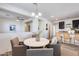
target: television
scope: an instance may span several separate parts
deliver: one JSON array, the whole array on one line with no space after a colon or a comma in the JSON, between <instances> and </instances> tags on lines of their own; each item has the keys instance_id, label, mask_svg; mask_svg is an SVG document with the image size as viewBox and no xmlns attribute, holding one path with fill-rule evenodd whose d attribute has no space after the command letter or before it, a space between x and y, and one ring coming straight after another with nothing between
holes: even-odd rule
<instances>
[{"instance_id":1,"label":"television","mask_svg":"<svg viewBox=\"0 0 79 59\"><path fill-rule=\"evenodd\" d=\"M72 23L73 28L78 29L79 29L79 20L73 20Z\"/></svg>"},{"instance_id":2,"label":"television","mask_svg":"<svg viewBox=\"0 0 79 59\"><path fill-rule=\"evenodd\" d=\"M60 22L59 23L59 29L64 29L64 21Z\"/></svg>"}]
</instances>

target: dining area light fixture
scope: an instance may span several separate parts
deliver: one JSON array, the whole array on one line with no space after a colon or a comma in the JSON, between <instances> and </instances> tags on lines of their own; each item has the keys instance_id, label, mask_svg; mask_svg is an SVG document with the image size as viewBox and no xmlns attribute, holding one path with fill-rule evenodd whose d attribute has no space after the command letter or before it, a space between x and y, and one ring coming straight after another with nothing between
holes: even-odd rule
<instances>
[{"instance_id":1,"label":"dining area light fixture","mask_svg":"<svg viewBox=\"0 0 79 59\"><path fill-rule=\"evenodd\" d=\"M38 7L38 3L33 3L33 4L35 7L35 12L32 12L32 16L37 18L41 16L43 15L41 14L43 13L39 12Z\"/></svg>"}]
</instances>

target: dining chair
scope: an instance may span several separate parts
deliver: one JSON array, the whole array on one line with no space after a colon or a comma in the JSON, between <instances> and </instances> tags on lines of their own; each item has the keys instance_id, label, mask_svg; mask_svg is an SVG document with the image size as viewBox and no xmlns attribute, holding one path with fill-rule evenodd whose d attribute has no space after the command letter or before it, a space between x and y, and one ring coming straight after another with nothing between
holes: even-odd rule
<instances>
[{"instance_id":1,"label":"dining chair","mask_svg":"<svg viewBox=\"0 0 79 59\"><path fill-rule=\"evenodd\" d=\"M53 55L56 56L61 56L61 43L57 41L58 42L54 44L54 41L52 45L52 43L47 45L46 47L49 48L53 48Z\"/></svg>"},{"instance_id":2,"label":"dining chair","mask_svg":"<svg viewBox=\"0 0 79 59\"><path fill-rule=\"evenodd\" d=\"M27 52L27 56L53 56L53 48L41 48L37 49L27 49L27 50L26 54Z\"/></svg>"},{"instance_id":3,"label":"dining chair","mask_svg":"<svg viewBox=\"0 0 79 59\"><path fill-rule=\"evenodd\" d=\"M20 38L16 37L10 40L12 48L12 56L25 56L26 54L26 48L21 41L20 43L19 40L19 39Z\"/></svg>"}]
</instances>

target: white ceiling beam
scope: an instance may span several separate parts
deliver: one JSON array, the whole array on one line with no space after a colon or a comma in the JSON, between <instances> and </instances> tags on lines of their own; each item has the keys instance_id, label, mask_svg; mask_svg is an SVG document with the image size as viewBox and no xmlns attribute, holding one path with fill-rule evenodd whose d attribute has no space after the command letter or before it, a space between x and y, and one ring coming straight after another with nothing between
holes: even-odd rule
<instances>
[{"instance_id":1,"label":"white ceiling beam","mask_svg":"<svg viewBox=\"0 0 79 59\"><path fill-rule=\"evenodd\" d=\"M29 12L28 14L28 12L24 10L11 5L7 4L0 4L0 8L10 11L16 13L27 16L31 16Z\"/></svg>"}]
</instances>

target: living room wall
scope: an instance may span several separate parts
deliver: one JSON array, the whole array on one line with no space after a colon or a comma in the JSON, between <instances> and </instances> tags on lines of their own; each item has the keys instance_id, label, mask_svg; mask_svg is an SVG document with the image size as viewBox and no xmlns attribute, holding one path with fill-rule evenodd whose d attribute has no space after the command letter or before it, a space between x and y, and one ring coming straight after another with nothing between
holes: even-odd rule
<instances>
[{"instance_id":1,"label":"living room wall","mask_svg":"<svg viewBox=\"0 0 79 59\"><path fill-rule=\"evenodd\" d=\"M23 21L19 20L21 21L17 21L12 19L0 19L0 25L1 29L0 27L0 33L8 33L12 32L10 33L15 32L24 32L24 28L23 25L24 27ZM13 26L11 25L15 26L15 31L11 31L10 29L10 26Z\"/></svg>"}]
</instances>

